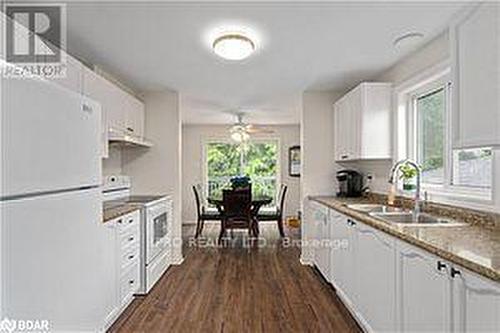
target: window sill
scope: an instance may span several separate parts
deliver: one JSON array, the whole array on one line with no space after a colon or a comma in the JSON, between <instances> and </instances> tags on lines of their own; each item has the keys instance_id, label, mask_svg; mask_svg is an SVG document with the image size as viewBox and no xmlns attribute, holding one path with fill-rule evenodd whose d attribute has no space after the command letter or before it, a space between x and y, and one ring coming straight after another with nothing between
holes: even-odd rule
<instances>
[{"instance_id":1,"label":"window sill","mask_svg":"<svg viewBox=\"0 0 500 333\"><path fill-rule=\"evenodd\" d=\"M487 191L478 189L471 189L455 187L445 188L438 185L422 185L421 192L422 198L425 198L425 192L427 192L428 198L427 198L430 202L434 202L440 204L444 204L471 209L486 211L497 211L493 199L492 192L488 190ZM415 192L399 191L402 196L409 198L413 198Z\"/></svg>"},{"instance_id":2,"label":"window sill","mask_svg":"<svg viewBox=\"0 0 500 333\"><path fill-rule=\"evenodd\" d=\"M455 186L445 187L437 185L427 185L425 183L422 187L422 191L427 191L430 195L442 196L451 198L472 200L481 202L486 203L492 203L492 193L491 189L486 189L470 188Z\"/></svg>"}]
</instances>

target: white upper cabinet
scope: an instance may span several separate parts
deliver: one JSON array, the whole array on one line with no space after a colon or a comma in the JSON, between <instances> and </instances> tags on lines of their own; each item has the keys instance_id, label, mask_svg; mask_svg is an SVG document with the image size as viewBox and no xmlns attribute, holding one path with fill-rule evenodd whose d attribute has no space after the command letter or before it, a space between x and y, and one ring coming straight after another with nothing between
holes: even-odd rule
<instances>
[{"instance_id":1,"label":"white upper cabinet","mask_svg":"<svg viewBox=\"0 0 500 333\"><path fill-rule=\"evenodd\" d=\"M453 147L458 148L464 148L484 146L500 146L500 3L494 2L486 2L468 10L450 26L450 33L453 74Z\"/></svg>"},{"instance_id":2,"label":"white upper cabinet","mask_svg":"<svg viewBox=\"0 0 500 333\"><path fill-rule=\"evenodd\" d=\"M135 97L110 82L112 88L109 92L113 104L108 117L108 129L112 129L117 131L122 132L139 137L144 137L144 104Z\"/></svg>"},{"instance_id":3,"label":"white upper cabinet","mask_svg":"<svg viewBox=\"0 0 500 333\"><path fill-rule=\"evenodd\" d=\"M136 136L140 137L144 137L144 116L145 110L144 103L139 100L133 96L129 95L126 101L126 128L128 132Z\"/></svg>"},{"instance_id":4,"label":"white upper cabinet","mask_svg":"<svg viewBox=\"0 0 500 333\"><path fill-rule=\"evenodd\" d=\"M128 96L126 92L122 90L112 83L106 80L108 83L108 88L107 93L109 96L110 102L110 106L108 110L108 118L107 123L108 130L125 131L127 126L127 100Z\"/></svg>"},{"instance_id":5,"label":"white upper cabinet","mask_svg":"<svg viewBox=\"0 0 500 333\"><path fill-rule=\"evenodd\" d=\"M392 87L390 83L368 82L359 85L344 96L334 104L335 132L335 157L336 161L343 161L369 159L391 159L391 97Z\"/></svg>"},{"instance_id":6,"label":"white upper cabinet","mask_svg":"<svg viewBox=\"0 0 500 333\"><path fill-rule=\"evenodd\" d=\"M108 127L109 119L113 106L112 95L110 92L113 88L111 83L91 70L85 67L83 70L83 94L100 103L101 107L102 123L101 127L102 131L103 157L108 158Z\"/></svg>"},{"instance_id":7,"label":"white upper cabinet","mask_svg":"<svg viewBox=\"0 0 500 333\"><path fill-rule=\"evenodd\" d=\"M68 54L65 51L61 50L62 56L66 63L64 64L65 70L65 75L52 78L49 78L49 80L54 82L67 89L77 93L81 93L82 89L83 71L83 65L79 61Z\"/></svg>"},{"instance_id":8,"label":"white upper cabinet","mask_svg":"<svg viewBox=\"0 0 500 333\"><path fill-rule=\"evenodd\" d=\"M58 75L52 76L48 75L43 77L46 81L52 82L72 92L80 94L82 90L83 71L83 67L82 63L63 50L60 50L61 54L61 64L57 66L58 70L62 70Z\"/></svg>"},{"instance_id":9,"label":"white upper cabinet","mask_svg":"<svg viewBox=\"0 0 500 333\"><path fill-rule=\"evenodd\" d=\"M107 157L107 147L108 135L110 130L129 134L140 137L144 137L144 104L135 97L120 88L102 76L85 67L83 70L83 79L82 90L84 94L100 103L101 105L103 117L103 141L106 147L104 157Z\"/></svg>"}]
</instances>

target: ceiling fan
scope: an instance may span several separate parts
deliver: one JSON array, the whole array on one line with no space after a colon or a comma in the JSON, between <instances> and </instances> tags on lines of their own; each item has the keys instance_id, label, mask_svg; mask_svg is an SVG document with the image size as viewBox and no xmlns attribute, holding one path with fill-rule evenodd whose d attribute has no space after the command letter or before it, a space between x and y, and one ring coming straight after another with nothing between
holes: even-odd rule
<instances>
[{"instance_id":1,"label":"ceiling fan","mask_svg":"<svg viewBox=\"0 0 500 333\"><path fill-rule=\"evenodd\" d=\"M230 128L230 134L232 139L237 142L245 142L249 140L251 134L270 134L275 132L273 130L251 124L245 123L243 120L244 113L236 113L237 120L235 124Z\"/></svg>"}]
</instances>

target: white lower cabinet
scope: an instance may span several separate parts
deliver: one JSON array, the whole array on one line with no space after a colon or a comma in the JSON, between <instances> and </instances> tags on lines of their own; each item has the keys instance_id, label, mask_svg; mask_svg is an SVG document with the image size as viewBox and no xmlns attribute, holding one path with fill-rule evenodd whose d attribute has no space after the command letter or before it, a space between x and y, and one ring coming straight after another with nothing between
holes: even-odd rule
<instances>
[{"instance_id":1,"label":"white lower cabinet","mask_svg":"<svg viewBox=\"0 0 500 333\"><path fill-rule=\"evenodd\" d=\"M461 267L443 260L427 252L399 241L398 252L398 280L400 284L398 290L398 308L402 310L399 316L400 330L406 332L423 331L456 332L500 332L500 284L481 277Z\"/></svg>"},{"instance_id":2,"label":"white lower cabinet","mask_svg":"<svg viewBox=\"0 0 500 333\"><path fill-rule=\"evenodd\" d=\"M331 209L330 213L331 237L335 246L331 249L332 254L331 258L332 283L335 287L339 295L350 309L361 324L369 331L395 331L395 303L395 239L384 234L384 233L362 224Z\"/></svg>"},{"instance_id":3,"label":"white lower cabinet","mask_svg":"<svg viewBox=\"0 0 500 333\"><path fill-rule=\"evenodd\" d=\"M357 285L358 297L358 304L357 309L360 314L360 318L365 321L364 325L369 331L380 332L388 332L396 330L396 307L395 284L396 280L395 267L395 239L378 230L362 224L358 223L354 226L357 234L357 273L358 281Z\"/></svg>"},{"instance_id":4,"label":"white lower cabinet","mask_svg":"<svg viewBox=\"0 0 500 333\"><path fill-rule=\"evenodd\" d=\"M331 238L334 245L331 249L331 281L339 295L350 309L354 310L356 304L357 294L357 265L354 260L356 248L356 234L354 228L353 221L345 216L333 210L330 210Z\"/></svg>"},{"instance_id":5,"label":"white lower cabinet","mask_svg":"<svg viewBox=\"0 0 500 333\"><path fill-rule=\"evenodd\" d=\"M140 221L140 214L138 209L136 211L121 218L117 221L118 226L117 230L118 234L116 245L118 258L117 263L119 263L118 274L119 293L118 306L122 308L127 306L132 300L134 294L138 291L139 285L140 273L139 269L140 265L140 248L139 243L140 235L139 231Z\"/></svg>"},{"instance_id":6,"label":"white lower cabinet","mask_svg":"<svg viewBox=\"0 0 500 333\"><path fill-rule=\"evenodd\" d=\"M461 269L454 268L453 275L453 323L454 331L461 332L500 332L500 284L478 276L471 272Z\"/></svg>"},{"instance_id":7,"label":"white lower cabinet","mask_svg":"<svg viewBox=\"0 0 500 333\"><path fill-rule=\"evenodd\" d=\"M422 249L416 247L348 217L331 208L328 213L328 223L324 224L324 215L318 215L316 238L323 238L328 233L331 245L328 268L324 264L324 254L319 250L316 264L320 270L330 272L329 279L339 296L360 324L369 332L500 332L500 283L487 279L440 258Z\"/></svg>"},{"instance_id":8,"label":"white lower cabinet","mask_svg":"<svg viewBox=\"0 0 500 333\"><path fill-rule=\"evenodd\" d=\"M140 286L140 211L137 210L128 214L118 217L113 220L105 223L115 230L114 246L115 248L114 264L115 278L114 288L115 299L113 309L106 318L105 329L109 328L118 317L132 301Z\"/></svg>"},{"instance_id":9,"label":"white lower cabinet","mask_svg":"<svg viewBox=\"0 0 500 333\"><path fill-rule=\"evenodd\" d=\"M448 264L436 257L422 250L399 241L397 257L398 273L397 279L399 283L397 292L398 296L399 324L399 331L408 332L420 331L433 332L447 332L451 331L451 324L450 317L451 313L450 300L451 292L450 279L448 274L449 268Z\"/></svg>"},{"instance_id":10,"label":"white lower cabinet","mask_svg":"<svg viewBox=\"0 0 500 333\"><path fill-rule=\"evenodd\" d=\"M328 209L321 205L312 205L315 228L314 241L314 263L325 279L329 281L330 279L330 264L329 237L330 233L329 228L330 226L328 222Z\"/></svg>"}]
</instances>

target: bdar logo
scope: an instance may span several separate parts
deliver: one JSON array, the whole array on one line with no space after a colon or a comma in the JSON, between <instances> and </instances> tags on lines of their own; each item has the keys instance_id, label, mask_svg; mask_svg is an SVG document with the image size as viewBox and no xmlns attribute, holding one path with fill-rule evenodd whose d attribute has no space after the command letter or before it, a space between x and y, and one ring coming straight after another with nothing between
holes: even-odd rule
<instances>
[{"instance_id":1,"label":"bdar logo","mask_svg":"<svg viewBox=\"0 0 500 333\"><path fill-rule=\"evenodd\" d=\"M9 320L8 318L4 318L1 322L0 320L0 332L5 332L12 333L16 328L16 321L14 320Z\"/></svg>"}]
</instances>

